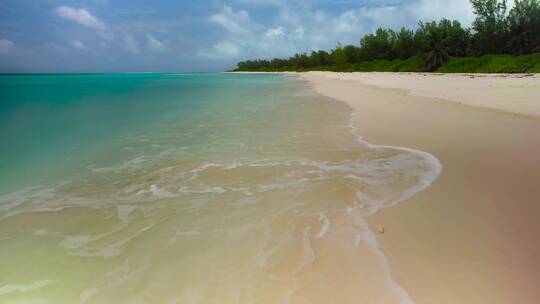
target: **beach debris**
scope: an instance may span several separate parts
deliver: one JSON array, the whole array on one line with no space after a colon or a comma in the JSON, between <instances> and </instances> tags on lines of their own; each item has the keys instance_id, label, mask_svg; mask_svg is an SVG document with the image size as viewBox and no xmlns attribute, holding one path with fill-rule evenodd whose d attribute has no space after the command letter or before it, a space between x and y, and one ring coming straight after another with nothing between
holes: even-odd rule
<instances>
[{"instance_id":1,"label":"beach debris","mask_svg":"<svg viewBox=\"0 0 540 304\"><path fill-rule=\"evenodd\" d=\"M385 233L385 229L381 226L377 226L376 228L378 232L378 233L383 234Z\"/></svg>"}]
</instances>

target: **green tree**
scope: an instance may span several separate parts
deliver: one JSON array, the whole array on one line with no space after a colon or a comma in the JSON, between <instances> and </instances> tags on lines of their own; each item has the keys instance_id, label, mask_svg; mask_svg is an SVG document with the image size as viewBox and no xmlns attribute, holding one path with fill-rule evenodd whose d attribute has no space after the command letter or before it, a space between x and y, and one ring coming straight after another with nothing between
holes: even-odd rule
<instances>
[{"instance_id":1,"label":"green tree","mask_svg":"<svg viewBox=\"0 0 540 304\"><path fill-rule=\"evenodd\" d=\"M299 69L312 68L337 64L334 70L345 69L350 70L354 63L360 63L364 61L406 59L419 55L426 71L434 71L448 61L450 57L476 56L485 54L508 53L519 55L529 54L540 51L540 0L516 0L513 7L507 15L507 0L470 0L472 4L476 18L471 29L463 28L459 22L446 19L437 22L419 23L419 27L416 32L403 28L397 32L387 29L379 28L373 33L365 35L360 41L360 47L352 45L343 46L339 44L328 53L324 51L313 51L309 54L296 54L288 59L256 60L243 61L238 63L238 70L268 70ZM368 64L363 65L368 69L372 66L387 66L387 62L380 65ZM399 62L393 62L388 64L401 67ZM405 64L414 63L416 69L416 59ZM360 65L353 65L360 70ZM347 63L352 65L341 66Z\"/></svg>"},{"instance_id":2,"label":"green tree","mask_svg":"<svg viewBox=\"0 0 540 304\"><path fill-rule=\"evenodd\" d=\"M388 59L392 59L392 48L393 42L395 38L395 33L390 30L386 30L382 28L378 28L374 34L369 34L364 36L361 40L360 44L361 46L360 59L364 61L377 60Z\"/></svg>"},{"instance_id":3,"label":"green tree","mask_svg":"<svg viewBox=\"0 0 540 304\"><path fill-rule=\"evenodd\" d=\"M405 28L402 28L396 35L394 42L392 46L392 53L402 59L407 59L417 54L419 50L419 45L416 39L413 31Z\"/></svg>"},{"instance_id":4,"label":"green tree","mask_svg":"<svg viewBox=\"0 0 540 304\"><path fill-rule=\"evenodd\" d=\"M324 65L330 65L335 63L332 57L328 52L321 50L319 50L318 53L321 58L323 66Z\"/></svg>"},{"instance_id":5,"label":"green tree","mask_svg":"<svg viewBox=\"0 0 540 304\"><path fill-rule=\"evenodd\" d=\"M289 58L289 62L291 66L299 68L304 68L309 67L310 60L306 53L301 53L303 54L295 54L293 57Z\"/></svg>"},{"instance_id":6,"label":"green tree","mask_svg":"<svg viewBox=\"0 0 540 304\"><path fill-rule=\"evenodd\" d=\"M277 69L278 70L284 68L288 64L287 60L276 58L275 58L270 61L270 65L273 69Z\"/></svg>"},{"instance_id":7,"label":"green tree","mask_svg":"<svg viewBox=\"0 0 540 304\"><path fill-rule=\"evenodd\" d=\"M448 61L449 57L448 37L443 29L436 21L426 23L419 22L419 28L417 32L417 36L422 45L422 60L424 67L427 71L434 71L446 62Z\"/></svg>"},{"instance_id":8,"label":"green tree","mask_svg":"<svg viewBox=\"0 0 540 304\"><path fill-rule=\"evenodd\" d=\"M343 64L347 62L347 57L344 50L343 46L340 44L339 44L332 50L331 54L333 59L336 64Z\"/></svg>"},{"instance_id":9,"label":"green tree","mask_svg":"<svg viewBox=\"0 0 540 304\"><path fill-rule=\"evenodd\" d=\"M346 62L350 63L354 63L358 61L357 60L359 48L356 47L352 45L348 45L343 48L343 49L346 58Z\"/></svg>"},{"instance_id":10,"label":"green tree","mask_svg":"<svg viewBox=\"0 0 540 304\"><path fill-rule=\"evenodd\" d=\"M504 53L504 46L507 39L507 28L506 24L507 0L471 0L471 1L476 18L473 24L474 33L473 46L473 50L476 55L491 54Z\"/></svg>"},{"instance_id":11,"label":"green tree","mask_svg":"<svg viewBox=\"0 0 540 304\"><path fill-rule=\"evenodd\" d=\"M511 53L518 55L526 54L536 52L540 52L540 2L537 0L516 0L514 6L508 14L507 21L510 37L508 44Z\"/></svg>"},{"instance_id":12,"label":"green tree","mask_svg":"<svg viewBox=\"0 0 540 304\"><path fill-rule=\"evenodd\" d=\"M309 57L309 66L311 67L315 67L322 66L323 64L323 60L319 53L319 52L312 51Z\"/></svg>"},{"instance_id":13,"label":"green tree","mask_svg":"<svg viewBox=\"0 0 540 304\"><path fill-rule=\"evenodd\" d=\"M447 19L442 19L439 23L439 27L444 37L448 50L449 55L453 57L459 57L466 56L468 50L470 49L471 39L469 30L463 28L457 20L451 21Z\"/></svg>"}]
</instances>

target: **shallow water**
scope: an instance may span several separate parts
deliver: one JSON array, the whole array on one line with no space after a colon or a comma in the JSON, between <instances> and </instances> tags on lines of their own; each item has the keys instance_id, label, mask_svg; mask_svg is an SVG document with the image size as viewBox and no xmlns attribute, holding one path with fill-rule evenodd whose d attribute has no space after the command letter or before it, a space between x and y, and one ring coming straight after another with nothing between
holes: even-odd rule
<instances>
[{"instance_id":1,"label":"shallow water","mask_svg":"<svg viewBox=\"0 0 540 304\"><path fill-rule=\"evenodd\" d=\"M0 302L26 303L328 303L339 298L342 304L362 300L362 288L384 291L398 302L411 303L412 299L391 276L391 271L373 233L363 219L383 208L390 207L428 186L438 175L441 167L434 157L422 152L392 147L374 146L362 141L351 123L351 109L342 103L316 95L305 82L282 75L171 74L117 74L113 75L70 75L0 76L0 140L3 144L0 153ZM380 280L370 276L374 272L380 275Z\"/></svg>"}]
</instances>

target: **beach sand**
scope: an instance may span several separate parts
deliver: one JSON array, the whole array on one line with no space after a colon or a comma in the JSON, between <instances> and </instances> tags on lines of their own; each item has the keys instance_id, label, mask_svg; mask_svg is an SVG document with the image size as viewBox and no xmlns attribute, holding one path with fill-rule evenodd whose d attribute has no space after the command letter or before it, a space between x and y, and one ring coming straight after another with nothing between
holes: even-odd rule
<instances>
[{"instance_id":1,"label":"beach sand","mask_svg":"<svg viewBox=\"0 0 540 304\"><path fill-rule=\"evenodd\" d=\"M354 109L355 124L366 141L376 144L399 146L421 150L435 155L442 163L442 173L432 186L397 206L383 210L367 219L373 230L384 226L385 233L378 236L383 251L388 258L395 278L400 285L406 289L416 303L540 303L540 199L540 77L520 75L442 75L367 73L344 74L320 72L301 73L301 78L310 82L318 93L346 102Z\"/></svg>"}]
</instances>

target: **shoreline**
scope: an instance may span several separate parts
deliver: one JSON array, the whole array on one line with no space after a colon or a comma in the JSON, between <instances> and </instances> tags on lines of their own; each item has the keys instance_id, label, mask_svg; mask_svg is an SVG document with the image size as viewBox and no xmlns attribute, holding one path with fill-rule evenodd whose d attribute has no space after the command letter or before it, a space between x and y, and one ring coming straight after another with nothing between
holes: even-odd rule
<instances>
[{"instance_id":1,"label":"shoreline","mask_svg":"<svg viewBox=\"0 0 540 304\"><path fill-rule=\"evenodd\" d=\"M536 202L540 196L540 157L533 152L540 150L540 105L533 98L540 88L539 77L534 75L527 91L515 84L523 84L522 78L495 76L487 79L498 83L489 83L491 90L486 91L483 79L449 75L453 81L446 91L440 91L436 76L424 76L405 74L394 74L309 72L296 75L311 84L317 93L346 102L354 111L354 125L366 141L379 145L404 146L433 154L441 161L444 169L441 175L430 187L392 208L385 209L365 219L373 230L380 225L388 232L378 237L382 250L388 258L395 278L411 295L415 303L506 303L514 301L528 303L540 301L540 293L534 285L539 276L540 263L533 257L540 255L540 245L535 234L540 228L534 216L540 213L540 208ZM516 93L524 103L493 107L492 101L501 91L515 100ZM454 86L463 86L465 81L469 89L457 92L468 99L464 101L451 94ZM451 97L443 100L437 94L445 94Z\"/></svg>"},{"instance_id":2,"label":"shoreline","mask_svg":"<svg viewBox=\"0 0 540 304\"><path fill-rule=\"evenodd\" d=\"M366 73L342 73L312 72L312 74L344 80L350 80L359 82L365 85L371 85L379 88L404 90L406 94L415 96L432 98L438 101L455 102L469 106L500 111L530 117L540 117L540 107L535 97L540 95L540 74L471 74L465 73L461 74L421 73L382 73L378 72Z\"/></svg>"},{"instance_id":3,"label":"shoreline","mask_svg":"<svg viewBox=\"0 0 540 304\"><path fill-rule=\"evenodd\" d=\"M403 93L421 97L425 97L444 102L452 102L482 109L488 109L528 117L540 117L540 107L535 100L535 96L540 96L540 74L530 73L514 73L510 74L490 73L442 73L410 72L331 72L321 71L299 72L222 72L226 74L279 74L297 76L305 79L311 76L315 75L348 81L355 81L361 84L386 89L392 89L403 90ZM429 86L422 85L422 81L429 77ZM479 98L471 98L469 97L480 94ZM507 103L510 98L513 103Z\"/></svg>"}]
</instances>

